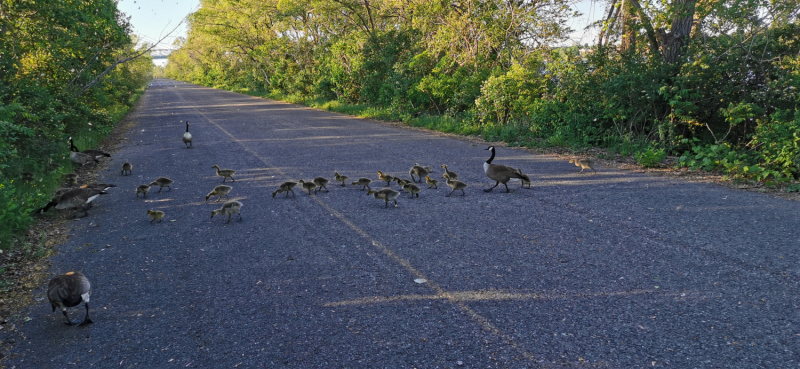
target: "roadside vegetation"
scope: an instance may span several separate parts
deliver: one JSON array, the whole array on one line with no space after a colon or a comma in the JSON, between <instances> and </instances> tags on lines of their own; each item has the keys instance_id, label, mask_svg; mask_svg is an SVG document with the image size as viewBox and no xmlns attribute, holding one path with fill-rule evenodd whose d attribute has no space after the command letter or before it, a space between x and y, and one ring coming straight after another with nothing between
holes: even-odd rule
<instances>
[{"instance_id":1,"label":"roadside vegetation","mask_svg":"<svg viewBox=\"0 0 800 369\"><path fill-rule=\"evenodd\" d=\"M27 244L21 236L34 219L30 213L49 201L55 189L63 184L62 175L73 171L73 164L69 161L67 137L72 136L77 147L82 150L95 147L124 115L143 92L151 76L152 60L146 55L123 63L119 62L142 51L130 36L130 26L116 8L116 2L111 0L67 1L45 0L41 1L0 1L0 225L0 252L26 249L33 250L41 248Z\"/></svg>"},{"instance_id":2,"label":"roadside vegetation","mask_svg":"<svg viewBox=\"0 0 800 369\"><path fill-rule=\"evenodd\" d=\"M740 0L651 2L608 0L604 19L591 26L599 32L595 43L562 47L570 30L564 26L573 13L565 0L503 1L457 0L453 1L387 0L245 0L234 2L202 0L200 10L191 15L189 36L178 43L179 50L171 54L165 72L170 78L308 105L364 117L401 121L413 125L532 147L604 148L612 153L634 157L644 167L658 166L668 155L679 157L679 165L694 169L720 171L733 178L790 182L800 174L800 112L800 33L798 1Z\"/></svg>"}]
</instances>

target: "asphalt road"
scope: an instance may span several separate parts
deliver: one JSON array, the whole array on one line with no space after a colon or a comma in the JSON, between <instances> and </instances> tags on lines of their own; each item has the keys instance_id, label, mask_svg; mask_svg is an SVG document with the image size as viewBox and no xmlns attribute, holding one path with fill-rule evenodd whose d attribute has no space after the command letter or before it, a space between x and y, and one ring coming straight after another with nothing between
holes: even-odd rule
<instances>
[{"instance_id":1,"label":"asphalt road","mask_svg":"<svg viewBox=\"0 0 800 369\"><path fill-rule=\"evenodd\" d=\"M707 184L690 183L601 167L596 175L583 175L567 161L529 154L525 150L498 148L496 162L521 168L533 178L533 188L483 193L491 184L482 172L488 145L182 83L157 79L134 114L136 124L101 178L120 186L98 200L88 217L70 223L72 236L52 259L52 275L79 268L93 282L92 317L95 323L85 328L64 326L61 314L51 312L42 288L36 291L40 304L17 317L17 343L4 364L11 368L111 367L116 368L229 368L233 367L358 368L546 367L797 368L800 364L800 250L799 203ZM443 183L411 200L404 193L395 209L353 187L329 186L330 192L310 195L297 188L296 197L270 196L280 182L339 174L377 179L377 170L405 178L413 163L433 166L439 180L445 163L469 184L465 196L444 197L450 190ZM220 204L204 203L204 196L222 180L210 166L237 169L230 198L243 202L242 221L209 217ZM135 187L163 175L176 181L171 190L135 198ZM187 150L181 140L185 120L190 121L195 147ZM163 223L151 225L145 211L152 208L166 211ZM134 164L132 177L119 175L125 159ZM72 317L83 317L83 309L71 309Z\"/></svg>"}]
</instances>

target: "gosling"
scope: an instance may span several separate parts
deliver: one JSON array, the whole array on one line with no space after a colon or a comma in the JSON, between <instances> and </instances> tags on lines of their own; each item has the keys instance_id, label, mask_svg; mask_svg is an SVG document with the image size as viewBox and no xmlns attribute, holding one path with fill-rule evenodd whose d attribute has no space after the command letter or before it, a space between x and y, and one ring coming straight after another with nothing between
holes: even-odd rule
<instances>
[{"instance_id":1,"label":"gosling","mask_svg":"<svg viewBox=\"0 0 800 369\"><path fill-rule=\"evenodd\" d=\"M151 224L157 220L159 224L160 223L165 214L165 212L156 210L156 211L148 209L147 211L147 215L151 218L150 224Z\"/></svg>"},{"instance_id":2,"label":"gosling","mask_svg":"<svg viewBox=\"0 0 800 369\"><path fill-rule=\"evenodd\" d=\"M387 184L388 187L394 179L394 177L393 176L384 174L380 171L377 172L379 179L386 182Z\"/></svg>"},{"instance_id":3,"label":"gosling","mask_svg":"<svg viewBox=\"0 0 800 369\"><path fill-rule=\"evenodd\" d=\"M438 180L433 179L428 176L426 176L425 179L426 179L426 183L429 185L428 189L434 188L432 189L438 189Z\"/></svg>"},{"instance_id":4,"label":"gosling","mask_svg":"<svg viewBox=\"0 0 800 369\"><path fill-rule=\"evenodd\" d=\"M243 220L240 213L241 206L242 208L242 203L237 201L229 201L224 203L222 207L211 212L211 219L216 215L228 215L228 220L227 218L226 224L230 222L231 216L235 213L239 215L239 221Z\"/></svg>"},{"instance_id":5,"label":"gosling","mask_svg":"<svg viewBox=\"0 0 800 369\"><path fill-rule=\"evenodd\" d=\"M47 296L54 313L57 307L61 310L66 320L65 324L69 325L78 324L82 326L94 323L89 316L89 306L90 296L92 291L90 281L80 272L71 271L62 275L56 276L49 282ZM67 308L76 307L82 303L84 303L86 314L82 322L74 321L70 320L66 311Z\"/></svg>"},{"instance_id":6,"label":"gosling","mask_svg":"<svg viewBox=\"0 0 800 369\"><path fill-rule=\"evenodd\" d=\"M416 195L417 199L419 197L419 193L421 190L418 186L412 183L407 183L403 185L403 189L408 192L410 193L410 197L412 198Z\"/></svg>"},{"instance_id":7,"label":"gosling","mask_svg":"<svg viewBox=\"0 0 800 369\"><path fill-rule=\"evenodd\" d=\"M466 196L465 195L464 189L468 186L464 182L453 180L452 180L448 177L446 173L442 175L446 180L447 185L451 187L452 191L445 197L450 197L452 193L456 191L456 190L460 190L462 192L462 196Z\"/></svg>"},{"instance_id":8,"label":"gosling","mask_svg":"<svg viewBox=\"0 0 800 369\"><path fill-rule=\"evenodd\" d=\"M317 177L312 180L312 182L317 186L315 189L315 193L316 193L321 189L325 188L325 192L329 192L329 191L326 186L329 182L329 180L323 177Z\"/></svg>"},{"instance_id":9,"label":"gosling","mask_svg":"<svg viewBox=\"0 0 800 369\"><path fill-rule=\"evenodd\" d=\"M208 201L210 197L217 196L219 197L216 201L216 202L220 201L221 197L225 197L228 198L228 195L232 189L232 187L231 186L223 185L218 185L208 194L207 194L205 198L206 202Z\"/></svg>"},{"instance_id":10,"label":"gosling","mask_svg":"<svg viewBox=\"0 0 800 369\"><path fill-rule=\"evenodd\" d=\"M416 163L409 171L409 173L413 182L421 182L422 178L429 175L432 171L432 167L428 166L421 166ZM414 176L416 174L418 178L415 179Z\"/></svg>"},{"instance_id":11,"label":"gosling","mask_svg":"<svg viewBox=\"0 0 800 369\"><path fill-rule=\"evenodd\" d=\"M136 197L138 198L139 193L143 194L143 198L146 198L146 196L151 187L151 186L146 184L142 184L142 185L137 186L136 191Z\"/></svg>"},{"instance_id":12,"label":"gosling","mask_svg":"<svg viewBox=\"0 0 800 369\"><path fill-rule=\"evenodd\" d=\"M224 183L227 178L231 178L233 182L234 180L233 175L234 175L236 171L231 169L220 169L218 165L215 164L211 169L215 168L216 170L217 175L223 177L223 181Z\"/></svg>"},{"instance_id":13,"label":"gosling","mask_svg":"<svg viewBox=\"0 0 800 369\"><path fill-rule=\"evenodd\" d=\"M66 184L71 187L77 185L77 183L78 175L74 173L69 173L64 175L64 179L66 180Z\"/></svg>"},{"instance_id":14,"label":"gosling","mask_svg":"<svg viewBox=\"0 0 800 369\"><path fill-rule=\"evenodd\" d=\"M337 172L335 172L335 179L337 182L341 182L341 186L344 187L346 186L346 183L349 178L348 176L341 175Z\"/></svg>"},{"instance_id":15,"label":"gosling","mask_svg":"<svg viewBox=\"0 0 800 369\"><path fill-rule=\"evenodd\" d=\"M455 172L451 171L448 169L446 164L444 164L440 167L444 168L445 172L445 174L447 174L450 179L455 180L459 179L458 178L458 176Z\"/></svg>"},{"instance_id":16,"label":"gosling","mask_svg":"<svg viewBox=\"0 0 800 369\"><path fill-rule=\"evenodd\" d=\"M167 187L171 192L171 186L174 182L174 181L168 178L164 177L160 177L148 185L153 186L159 186L159 192L158 190L159 194L163 188L163 187Z\"/></svg>"},{"instance_id":17,"label":"gosling","mask_svg":"<svg viewBox=\"0 0 800 369\"><path fill-rule=\"evenodd\" d=\"M299 182L288 181L283 183L282 183L277 190L272 193L272 196L274 199L277 194L282 192L286 192L286 196L287 198L290 191L294 197L295 195L296 197L295 191L294 193L293 189L298 183Z\"/></svg>"},{"instance_id":18,"label":"gosling","mask_svg":"<svg viewBox=\"0 0 800 369\"><path fill-rule=\"evenodd\" d=\"M351 183L351 185L357 186L362 186L362 190L367 189L371 190L372 189L368 186L371 184L372 180L367 178L360 178L356 181Z\"/></svg>"},{"instance_id":19,"label":"gosling","mask_svg":"<svg viewBox=\"0 0 800 369\"><path fill-rule=\"evenodd\" d=\"M313 181L311 182L307 182L303 180L299 180L298 183L306 190L308 190L309 194L310 195L311 195L311 191L316 189L318 187L317 186Z\"/></svg>"},{"instance_id":20,"label":"gosling","mask_svg":"<svg viewBox=\"0 0 800 369\"><path fill-rule=\"evenodd\" d=\"M121 175L127 175L125 174L127 171L128 175L131 175L132 168L132 164L128 163L130 162L125 162L122 167Z\"/></svg>"},{"instance_id":21,"label":"gosling","mask_svg":"<svg viewBox=\"0 0 800 369\"><path fill-rule=\"evenodd\" d=\"M388 202L393 200L394 204L394 208L398 206L397 199L401 193L398 191L396 191L389 188L384 188L380 190L371 190L373 189L368 190L367 195L373 195L377 199L381 199L385 200L385 208L388 208Z\"/></svg>"},{"instance_id":22,"label":"gosling","mask_svg":"<svg viewBox=\"0 0 800 369\"><path fill-rule=\"evenodd\" d=\"M568 162L573 164L576 166L581 167L581 171L578 173L582 173L586 169L590 169L593 171L593 175L596 174L596 170L593 167L594 162L592 160L586 159L572 159Z\"/></svg>"}]
</instances>

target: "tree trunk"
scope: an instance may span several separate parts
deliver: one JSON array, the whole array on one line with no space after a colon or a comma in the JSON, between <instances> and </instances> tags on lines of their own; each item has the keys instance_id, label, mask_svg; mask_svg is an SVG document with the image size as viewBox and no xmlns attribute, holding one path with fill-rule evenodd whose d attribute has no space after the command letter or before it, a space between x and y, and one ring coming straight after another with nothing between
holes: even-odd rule
<instances>
[{"instance_id":1,"label":"tree trunk","mask_svg":"<svg viewBox=\"0 0 800 369\"><path fill-rule=\"evenodd\" d=\"M669 33L660 28L657 32L657 36L663 60L668 64L674 64L680 62L684 48L687 44L692 30L694 14L696 5L696 0L675 0L672 5L673 14L673 18Z\"/></svg>"}]
</instances>

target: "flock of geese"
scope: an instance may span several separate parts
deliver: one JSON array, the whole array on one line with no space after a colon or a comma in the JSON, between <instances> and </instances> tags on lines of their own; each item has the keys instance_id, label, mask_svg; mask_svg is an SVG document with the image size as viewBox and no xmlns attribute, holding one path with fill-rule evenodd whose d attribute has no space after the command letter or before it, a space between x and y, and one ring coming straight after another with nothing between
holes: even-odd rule
<instances>
[{"instance_id":1,"label":"flock of geese","mask_svg":"<svg viewBox=\"0 0 800 369\"><path fill-rule=\"evenodd\" d=\"M72 271L54 278L49 283L47 295L53 311L60 309L66 319L65 324L71 325L75 324L84 325L93 323L89 316L89 304L91 292L91 283L80 271ZM410 197L419 197L423 178L429 189L438 189L439 181L431 178L433 167L416 164L409 169L410 180L392 176L378 171L378 182L385 182L386 187L379 189L371 189L372 179L363 177L351 182L348 176L335 172L334 180L344 187L349 183L353 186L362 186L361 190L367 190L367 195L385 202L386 209L391 201L395 207L399 206L397 200L403 191L408 192ZM53 207L59 210L66 209L76 210L72 217L77 216L79 208L86 217L94 200L100 196L108 194L107 190L116 186L112 184L99 183L87 184L76 188L78 175L71 173L64 176L68 187L57 190L51 201L44 207L35 211L41 214ZM520 169L493 163L495 152L494 146L490 146L485 149L491 151L491 156L484 162L483 167L486 176L495 182L494 186L482 191L490 192L502 183L509 193L508 182L520 182L522 188L531 188L531 178ZM298 186L310 194L322 191L329 192L327 186L330 182L327 178L317 177L309 181L301 180L284 182L271 194L274 199L279 193L295 196L294 188ZM79 151L70 136L70 160L80 166L99 162L99 158L112 156L100 150L89 150ZM467 183L458 180L458 174L442 164L443 172L442 177L451 189L446 198L459 190L464 197ZM170 191L174 181L166 177L160 177L150 183L136 186L136 198L141 194L144 199L150 190L157 186L160 193L165 187ZM226 223L229 223L233 214L237 214L241 222L241 202L232 200L223 203L222 207L212 211L211 218L217 215L228 216ZM217 203L225 196L226 200L233 187L220 183L206 196L205 201L217 196ZM67 308L79 306L83 302L87 313L82 321L71 321L67 313ZM237 171L230 169L223 169L214 164L217 176L222 177L223 183L228 179L235 183L234 175ZM588 159L573 159L569 162L581 168L581 174L586 169L594 170L592 161ZM161 222L165 215L164 211L148 209L147 214L151 219L150 223ZM189 131L188 120L181 140L188 149L192 147L193 137ZM122 166L121 175L131 175L133 167L132 163L126 162ZM401 187L400 191L390 188L393 181Z\"/></svg>"}]
</instances>

